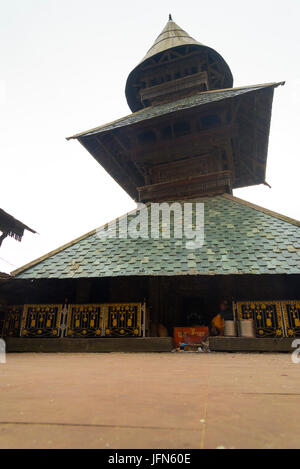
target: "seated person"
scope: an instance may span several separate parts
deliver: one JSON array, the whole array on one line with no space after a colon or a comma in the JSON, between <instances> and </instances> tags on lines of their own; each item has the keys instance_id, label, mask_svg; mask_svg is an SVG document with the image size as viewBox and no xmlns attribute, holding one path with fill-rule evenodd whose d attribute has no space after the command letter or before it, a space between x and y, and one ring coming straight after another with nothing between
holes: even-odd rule
<instances>
[{"instance_id":1,"label":"seated person","mask_svg":"<svg viewBox=\"0 0 300 469\"><path fill-rule=\"evenodd\" d=\"M232 320L233 316L231 308L229 302L226 300L222 300L220 304L220 312L215 316L213 318L211 322L211 335L218 336L223 336L224 334L224 321L227 320Z\"/></svg>"}]
</instances>

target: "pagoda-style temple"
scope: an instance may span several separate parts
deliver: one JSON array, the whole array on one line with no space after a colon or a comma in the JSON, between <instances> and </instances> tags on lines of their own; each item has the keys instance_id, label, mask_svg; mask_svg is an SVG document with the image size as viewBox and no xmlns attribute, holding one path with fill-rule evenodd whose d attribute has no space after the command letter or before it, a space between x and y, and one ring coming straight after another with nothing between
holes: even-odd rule
<instances>
[{"instance_id":1,"label":"pagoda-style temple","mask_svg":"<svg viewBox=\"0 0 300 469\"><path fill-rule=\"evenodd\" d=\"M207 330L222 298L231 303L234 319L254 319L257 343L262 344L273 338L280 344L300 335L299 266L300 240L300 222L237 198L232 193L233 189L266 183L266 167L272 105L274 89L285 83L268 83L234 88L232 74L228 65L218 52L198 42L181 29L170 17L165 27L145 56L128 76L125 92L131 114L108 124L68 137L78 140L128 194L139 204L138 213L143 211L146 221L137 236L121 235L125 220L130 223L137 215L133 212L85 235L13 272L14 278L2 288L8 305L6 332L14 350L83 350L126 349L124 337L135 350L165 350L171 348L174 328L197 326ZM153 204L184 211L187 205L191 208L190 229L199 230L200 243L191 249L186 232L179 238L177 230L185 222L171 215L168 229L161 218L156 236L151 236L151 212ZM197 206L202 208L201 225L196 222Z\"/></svg>"}]
</instances>

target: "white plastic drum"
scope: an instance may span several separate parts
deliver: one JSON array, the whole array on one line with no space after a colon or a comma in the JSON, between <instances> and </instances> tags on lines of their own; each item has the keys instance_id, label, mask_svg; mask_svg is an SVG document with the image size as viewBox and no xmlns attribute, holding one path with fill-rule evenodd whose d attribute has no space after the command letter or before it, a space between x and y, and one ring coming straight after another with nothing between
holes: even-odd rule
<instances>
[{"instance_id":1,"label":"white plastic drum","mask_svg":"<svg viewBox=\"0 0 300 469\"><path fill-rule=\"evenodd\" d=\"M239 323L239 335L242 337L246 337L251 338L255 337L254 322L251 318L250 320L240 320Z\"/></svg>"},{"instance_id":2,"label":"white plastic drum","mask_svg":"<svg viewBox=\"0 0 300 469\"><path fill-rule=\"evenodd\" d=\"M231 320L225 320L224 323L224 336L229 337L234 337L237 335L236 330L236 325L235 321Z\"/></svg>"}]
</instances>

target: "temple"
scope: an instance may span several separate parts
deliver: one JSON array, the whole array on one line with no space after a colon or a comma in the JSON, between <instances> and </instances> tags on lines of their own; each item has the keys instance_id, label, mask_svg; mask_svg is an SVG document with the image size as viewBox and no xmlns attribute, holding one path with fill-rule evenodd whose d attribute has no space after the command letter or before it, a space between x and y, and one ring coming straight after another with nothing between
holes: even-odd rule
<instances>
[{"instance_id":1,"label":"temple","mask_svg":"<svg viewBox=\"0 0 300 469\"><path fill-rule=\"evenodd\" d=\"M145 56L128 76L125 92L131 114L108 124L68 137L77 140L139 205L137 210L87 234L13 272L14 278L3 288L7 319L4 334L9 337L11 350L75 350L79 351L122 350L172 350L174 334L188 328L197 328L205 334L222 300L230 304L233 318L241 320L252 318L255 325L254 351L266 346L265 338L274 347L290 347L290 339L300 335L299 273L300 222L242 200L233 195L233 189L266 183L266 167L272 105L274 90L284 82L233 87L233 77L228 65L218 52L192 38L170 18L165 27ZM153 236L152 210L154 206L170 214L168 227L162 216L158 218L158 226ZM190 209L189 228L195 234L198 244L191 245L191 239L184 223L186 209ZM223 350L233 347L232 342L220 341L218 346ZM130 221L135 228L128 236Z\"/></svg>"},{"instance_id":2,"label":"temple","mask_svg":"<svg viewBox=\"0 0 300 469\"><path fill-rule=\"evenodd\" d=\"M232 89L233 79L229 66L216 51L194 40L170 19L144 58L130 74L126 84L126 99L133 114L108 124L70 137L77 139L127 192L136 201L158 201L226 193L232 193L232 189L265 183L265 174L271 113L274 88L284 83L273 83Z\"/></svg>"}]
</instances>

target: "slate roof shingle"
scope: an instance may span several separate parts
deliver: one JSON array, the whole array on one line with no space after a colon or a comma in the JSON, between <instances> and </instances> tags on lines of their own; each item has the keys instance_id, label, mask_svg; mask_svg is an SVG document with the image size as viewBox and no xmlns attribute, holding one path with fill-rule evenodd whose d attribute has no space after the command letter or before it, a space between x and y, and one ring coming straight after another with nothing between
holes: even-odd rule
<instances>
[{"instance_id":1,"label":"slate roof shingle","mask_svg":"<svg viewBox=\"0 0 300 469\"><path fill-rule=\"evenodd\" d=\"M232 196L224 195L199 199L197 200L204 203L204 244L200 249L192 250L186 248L186 239L177 239L173 236L169 239L130 239L110 238L101 236L103 227L84 236L73 244L71 243L54 253L13 272L16 277L26 279L52 278L108 277L146 275L180 275L253 274L300 274L300 223L294 223L283 217L272 215L263 209L257 209L246 202L241 201Z\"/></svg>"},{"instance_id":2,"label":"slate roof shingle","mask_svg":"<svg viewBox=\"0 0 300 469\"><path fill-rule=\"evenodd\" d=\"M67 140L86 137L109 131L114 129L131 125L143 121L175 112L227 99L229 99L248 93L264 89L270 87L276 87L284 83L282 82L278 83L273 83L237 88L232 88L214 91L202 92L192 96L187 97L174 101L154 106L150 106L107 124L95 128L75 135L67 138Z\"/></svg>"}]
</instances>

